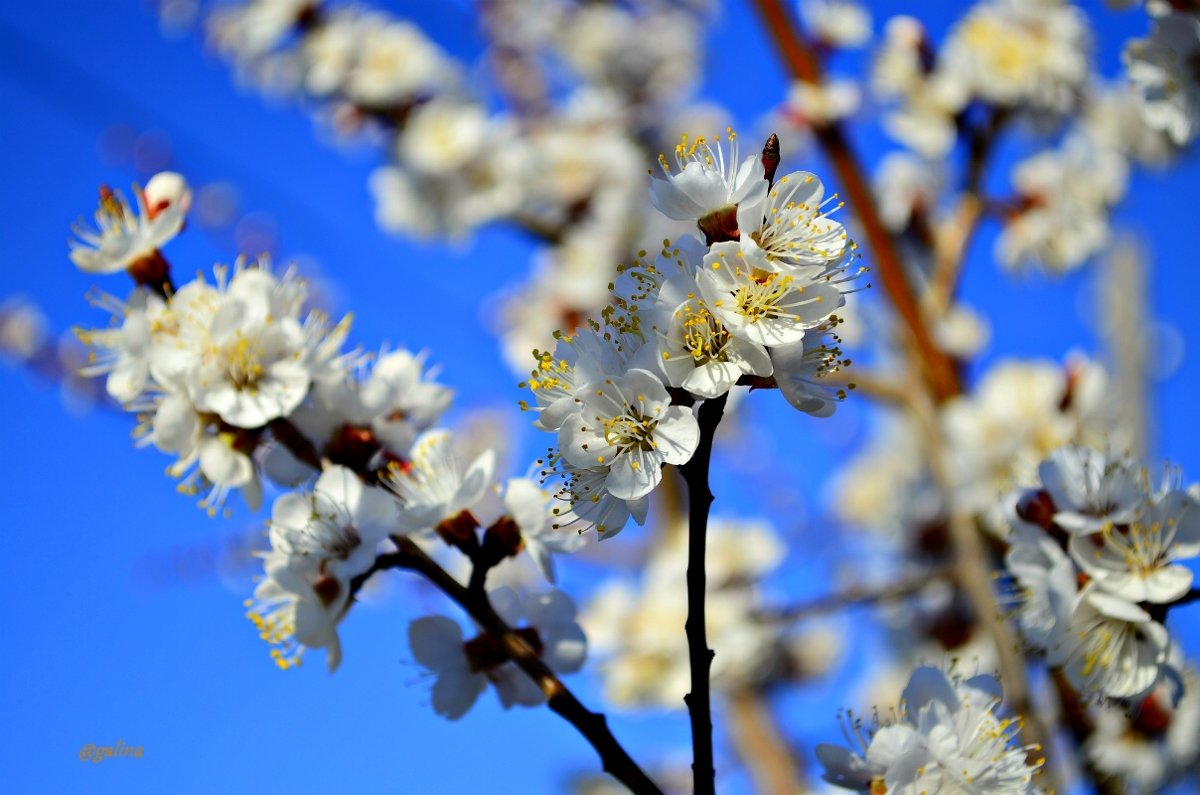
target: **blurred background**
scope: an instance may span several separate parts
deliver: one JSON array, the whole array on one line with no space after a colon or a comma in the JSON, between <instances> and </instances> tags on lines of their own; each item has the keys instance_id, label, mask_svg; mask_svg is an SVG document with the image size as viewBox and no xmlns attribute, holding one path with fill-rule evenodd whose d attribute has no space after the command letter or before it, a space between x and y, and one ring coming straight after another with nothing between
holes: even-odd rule
<instances>
[{"instance_id":1,"label":"blurred background","mask_svg":"<svg viewBox=\"0 0 1200 795\"><path fill-rule=\"evenodd\" d=\"M394 573L341 626L345 660L334 677L315 659L299 671L279 672L242 612L253 583L264 518L235 500L229 517L210 519L164 475L167 457L132 445L133 418L96 398L98 384L64 384L59 361L15 356L32 332L27 325L5 327L9 357L0 374L6 419L2 445L11 591L0 607L5 635L18 646L0 659L0 771L10 792L478 791L482 781L502 792L561 793L581 774L599 772L594 753L565 723L545 709L502 711L490 692L456 725L429 709L429 679L412 661L405 637L408 619L429 612L455 612L439 595L411 589ZM257 251L299 265L325 307L355 314L351 342L373 350L385 342L425 350L457 394L451 422L482 422L510 448L509 474L520 474L546 444L515 407L522 394L495 333L500 297L528 274L536 242L510 226L489 224L464 240L416 242L380 231L367 182L381 155L370 144L342 141L295 102L240 87L228 67L207 52L188 3L174 3L164 18L147 2L44 1L0 6L0 171L5 186L0 314L24 317L67 357L79 355L68 330L105 322L83 299L91 288L122 290L70 266L66 244L72 222L92 213L99 184L127 188L166 168L186 174L197 193L192 219L168 254L181 275ZM872 539L849 549L831 532L829 477L866 438L873 409L854 395L829 420L815 420L756 394L714 472L715 514L766 517L790 545L789 556L767 585L777 605L819 596L854 578L853 562ZM1149 460L1168 459L1193 478L1200 476L1199 367L1190 344L1200 338L1197 287L1196 159L1186 154L1169 173L1136 172L1113 225L1135 236L1146 263L1150 349ZM1104 356L1103 328L1095 314L1106 271L1092 267L1063 276L1004 274L991 257L996 230L985 227L972 247L961 297L989 321L990 335L970 374L1012 355L1061 361L1072 350ZM723 105L748 148L770 131L764 118L787 94L787 79L751 7L729 0L709 12L695 95ZM809 755L816 741L838 741L837 709L856 704L854 687L882 647L866 607L821 619L835 664L830 673L779 693L775 708L786 735ZM614 732L636 756L686 770L691 751L685 713L651 709L610 713ZM469 0L374 4L413 22L450 54L470 64L480 58L486 41ZM1123 42L1146 31L1145 14L1088 2L1100 72L1116 75ZM560 562L560 586L572 593L595 584L606 556L637 556L646 531L631 527L604 552ZM786 135L782 170L812 169L835 191L836 179L802 135ZM145 748L141 758L80 762L80 748L118 742ZM867 163L893 147L872 124L850 128ZM936 39L964 4L932 1L919 9ZM1001 178L1030 145L1016 135L1000 145L994 170ZM570 681L589 705L602 705L601 684L587 670ZM876 23L912 4L872 2ZM1198 633L1179 620L1172 627L1195 652ZM743 775L723 779L723 792L749 792ZM732 753L718 726L718 769ZM838 65L851 74L862 64L851 54ZM761 502L762 484L786 484ZM16 310L35 304L41 320ZM879 302L875 289L852 299Z\"/></svg>"}]
</instances>

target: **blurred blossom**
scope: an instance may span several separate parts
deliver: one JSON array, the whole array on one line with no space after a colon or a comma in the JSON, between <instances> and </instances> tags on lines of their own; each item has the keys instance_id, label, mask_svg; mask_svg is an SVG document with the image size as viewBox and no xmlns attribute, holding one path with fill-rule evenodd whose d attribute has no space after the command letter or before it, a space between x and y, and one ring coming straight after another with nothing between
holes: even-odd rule
<instances>
[{"instance_id":1,"label":"blurred blossom","mask_svg":"<svg viewBox=\"0 0 1200 795\"><path fill-rule=\"evenodd\" d=\"M0 306L0 352L9 357L19 360L28 360L35 356L46 343L48 322L46 316L36 304L24 296L13 296L5 299Z\"/></svg>"},{"instance_id":2,"label":"blurred blossom","mask_svg":"<svg viewBox=\"0 0 1200 795\"><path fill-rule=\"evenodd\" d=\"M816 39L827 46L852 48L861 47L870 39L872 22L870 12L853 0L801 0L799 6L802 19Z\"/></svg>"}]
</instances>

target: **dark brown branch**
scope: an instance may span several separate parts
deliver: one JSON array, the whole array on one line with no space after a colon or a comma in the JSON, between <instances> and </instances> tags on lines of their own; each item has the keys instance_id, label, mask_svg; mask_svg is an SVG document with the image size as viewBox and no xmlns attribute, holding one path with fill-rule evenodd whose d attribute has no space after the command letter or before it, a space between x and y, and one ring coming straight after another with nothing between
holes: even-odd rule
<instances>
[{"instance_id":1,"label":"dark brown branch","mask_svg":"<svg viewBox=\"0 0 1200 795\"><path fill-rule=\"evenodd\" d=\"M719 397L703 402L698 411L700 438L697 448L691 459L678 468L688 487L688 509L689 525L687 581L688 611L685 627L689 650L691 690L684 698L690 713L693 744L693 762L694 792L698 795L712 795L715 791L715 771L713 758L710 673L714 652L707 645L705 608L706 586L705 555L707 526L709 509L714 499L708 482L714 434L722 417L728 393Z\"/></svg>"},{"instance_id":2,"label":"dark brown branch","mask_svg":"<svg viewBox=\"0 0 1200 795\"><path fill-rule=\"evenodd\" d=\"M483 592L470 590L452 577L408 538L395 536L398 551L380 556L370 570L351 584L356 591L373 572L393 568L401 568L420 573L466 611L482 629L500 641L508 655L539 687L546 696L549 708L572 724L592 745L600 757L603 769L636 794L661 795L661 791L628 754L609 730L605 716L588 710L546 665L535 650L497 614Z\"/></svg>"},{"instance_id":3,"label":"dark brown branch","mask_svg":"<svg viewBox=\"0 0 1200 795\"><path fill-rule=\"evenodd\" d=\"M812 133L832 162L854 211L865 231L884 290L909 331L931 390L940 402L961 392L960 379L954 362L935 343L923 317L919 304L905 273L896 242L880 217L874 198L858 159L838 123L813 125ZM822 71L817 52L801 34L782 0L754 0L766 29L793 77L808 83L821 84Z\"/></svg>"}]
</instances>

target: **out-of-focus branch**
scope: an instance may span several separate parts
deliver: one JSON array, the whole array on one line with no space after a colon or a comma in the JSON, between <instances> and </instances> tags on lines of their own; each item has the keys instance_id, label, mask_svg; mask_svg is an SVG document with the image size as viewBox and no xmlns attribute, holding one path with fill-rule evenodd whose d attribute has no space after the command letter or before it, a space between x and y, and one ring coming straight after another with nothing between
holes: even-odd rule
<instances>
[{"instance_id":1,"label":"out-of-focus branch","mask_svg":"<svg viewBox=\"0 0 1200 795\"><path fill-rule=\"evenodd\" d=\"M914 595L931 583L944 579L951 573L948 567L918 573L882 586L858 586L820 597L810 601L791 606L761 611L757 616L763 620L774 622L795 622L817 617L852 607L894 601Z\"/></svg>"},{"instance_id":2,"label":"out-of-focus branch","mask_svg":"<svg viewBox=\"0 0 1200 795\"><path fill-rule=\"evenodd\" d=\"M930 286L930 308L940 316L951 306L965 262L969 246L985 213L985 201L982 193L983 179L998 133L1009 116L1004 110L994 109L986 123L971 128L968 145L968 159L964 189L955 210L939 229L936 241L934 266Z\"/></svg>"},{"instance_id":3,"label":"out-of-focus branch","mask_svg":"<svg viewBox=\"0 0 1200 795\"><path fill-rule=\"evenodd\" d=\"M794 795L807 790L799 758L781 732L769 709L763 694L749 688L742 688L728 695L726 701L729 720L729 734L754 783L754 791L763 795Z\"/></svg>"},{"instance_id":4,"label":"out-of-focus branch","mask_svg":"<svg viewBox=\"0 0 1200 795\"><path fill-rule=\"evenodd\" d=\"M841 128L837 123L813 124L813 135L831 160L855 214L864 227L880 280L890 300L909 332L932 392L940 402L961 392L959 376L953 360L936 345L923 317L919 303L906 276L895 239L883 223L864 172ZM793 77L808 83L819 84L822 80L822 69L817 52L801 33L782 0L754 0L767 31Z\"/></svg>"},{"instance_id":5,"label":"out-of-focus branch","mask_svg":"<svg viewBox=\"0 0 1200 795\"><path fill-rule=\"evenodd\" d=\"M551 709L573 725L593 746L601 758L603 769L635 793L661 795L661 791L628 754L612 734L603 714L589 711L545 664L534 649L494 611L485 593L468 589L451 576L409 539L402 536L393 536L399 550L379 557L372 569L351 585L359 585L374 572L391 568L402 568L422 574L452 600L461 606L484 630L501 642L508 655L541 689Z\"/></svg>"},{"instance_id":6,"label":"out-of-focus branch","mask_svg":"<svg viewBox=\"0 0 1200 795\"><path fill-rule=\"evenodd\" d=\"M932 475L947 507L951 549L950 574L959 590L966 598L982 630L992 641L996 649L998 671L1004 690L1005 699L1014 712L1022 718L1022 738L1032 746L1031 754L1040 757L1051 740L1050 732L1032 702L1027 669L1018 637L1001 614L994 591L990 552L975 521L955 507L945 447L936 407L927 403L924 407L914 405L916 417L924 426L929 452L929 464ZM1061 791L1053 771L1048 765L1042 769L1050 791Z\"/></svg>"}]
</instances>

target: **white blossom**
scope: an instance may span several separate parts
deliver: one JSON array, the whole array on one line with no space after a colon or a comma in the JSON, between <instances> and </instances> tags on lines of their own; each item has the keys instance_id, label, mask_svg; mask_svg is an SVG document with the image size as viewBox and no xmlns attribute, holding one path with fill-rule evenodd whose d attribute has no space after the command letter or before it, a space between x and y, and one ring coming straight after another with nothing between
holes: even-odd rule
<instances>
[{"instance_id":1,"label":"white blossom","mask_svg":"<svg viewBox=\"0 0 1200 795\"><path fill-rule=\"evenodd\" d=\"M650 372L632 368L626 373L590 383L584 390L578 412L565 420L559 432L559 442L563 457L575 467L606 467L608 472L604 482L605 490L619 499L632 500L645 496L659 484L662 464L683 464L689 460L699 441L699 428L690 408L670 405L670 398L661 381Z\"/></svg>"},{"instance_id":2,"label":"white blossom","mask_svg":"<svg viewBox=\"0 0 1200 795\"><path fill-rule=\"evenodd\" d=\"M335 465L322 473L311 493L290 492L279 497L273 506L270 530L271 550L264 555L265 578L256 589L248 615L260 631L260 636L274 647L271 655L282 669L298 664L304 648L327 648L329 670L333 672L341 662L341 648L336 628L350 607L351 581L368 570L375 561L375 549L391 530L397 511L394 501L381 491L364 485L352 471Z\"/></svg>"}]
</instances>

